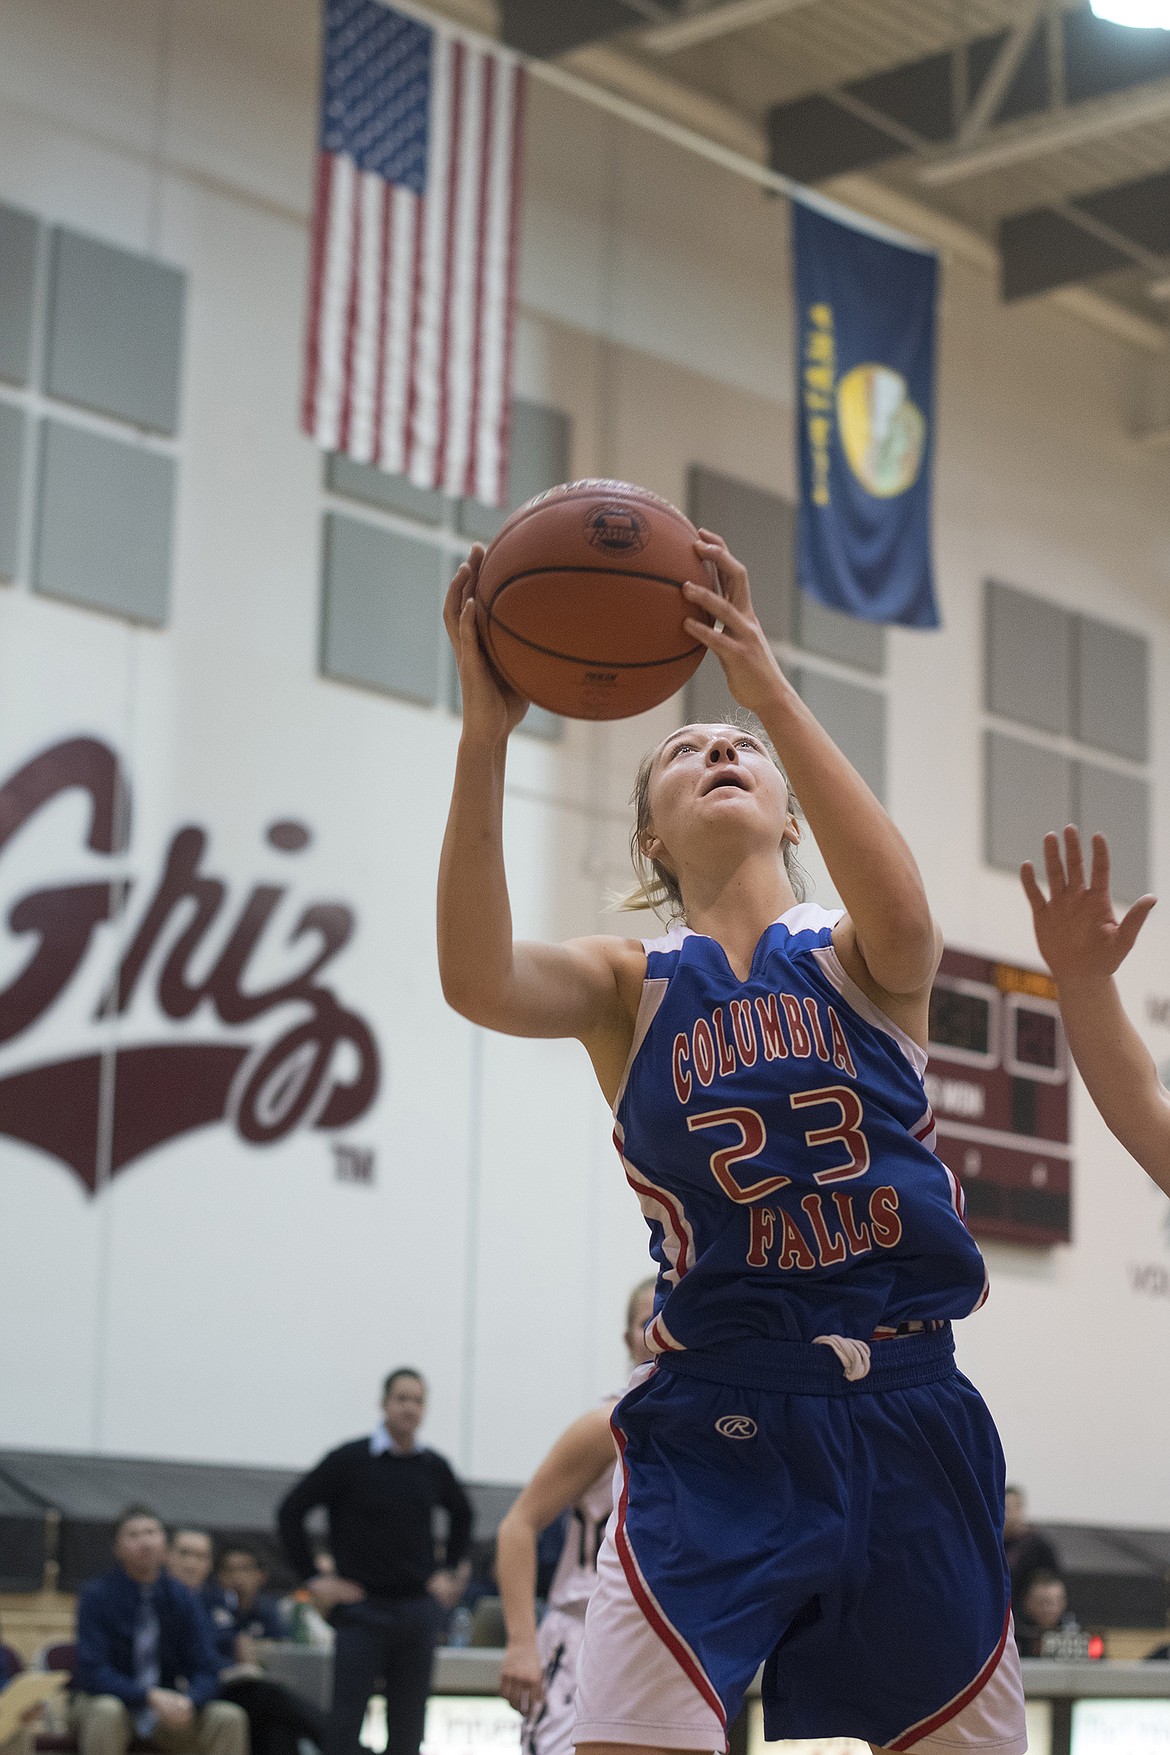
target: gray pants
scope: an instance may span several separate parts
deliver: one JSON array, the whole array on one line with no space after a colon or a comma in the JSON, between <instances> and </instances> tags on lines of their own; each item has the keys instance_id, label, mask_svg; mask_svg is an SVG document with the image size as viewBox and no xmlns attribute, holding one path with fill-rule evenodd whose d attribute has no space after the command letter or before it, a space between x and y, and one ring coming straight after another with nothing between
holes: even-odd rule
<instances>
[{"instance_id":1,"label":"gray pants","mask_svg":"<svg viewBox=\"0 0 1170 1755\"><path fill-rule=\"evenodd\" d=\"M190 1724L181 1730L158 1726L145 1741L161 1755L249 1755L248 1719L240 1707L225 1701L213 1701L193 1713ZM136 1735L130 1714L122 1701L113 1695L75 1695L72 1710L81 1755L124 1755Z\"/></svg>"}]
</instances>

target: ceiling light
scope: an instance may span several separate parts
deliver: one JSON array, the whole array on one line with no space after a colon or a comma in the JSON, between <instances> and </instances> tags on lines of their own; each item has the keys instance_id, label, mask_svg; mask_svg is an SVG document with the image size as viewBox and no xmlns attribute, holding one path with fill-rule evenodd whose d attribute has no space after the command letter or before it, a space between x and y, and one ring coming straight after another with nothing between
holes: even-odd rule
<instances>
[{"instance_id":1,"label":"ceiling light","mask_svg":"<svg viewBox=\"0 0 1170 1755\"><path fill-rule=\"evenodd\" d=\"M1098 18L1121 25L1142 28L1160 28L1170 30L1170 0L1091 0L1091 10Z\"/></svg>"}]
</instances>

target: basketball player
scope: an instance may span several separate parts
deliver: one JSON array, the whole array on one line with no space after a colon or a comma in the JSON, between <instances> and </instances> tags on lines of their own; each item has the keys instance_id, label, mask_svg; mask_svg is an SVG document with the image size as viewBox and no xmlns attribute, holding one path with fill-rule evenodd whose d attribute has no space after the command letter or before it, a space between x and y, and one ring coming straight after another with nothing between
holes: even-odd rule
<instances>
[{"instance_id":1,"label":"basketball player","mask_svg":"<svg viewBox=\"0 0 1170 1755\"><path fill-rule=\"evenodd\" d=\"M1150 894L1139 899L1118 922L1111 899L1108 845L1103 835L1093 835L1091 873L1086 884L1080 836L1075 826L1064 829L1064 861L1057 835L1049 832L1043 842L1050 895L1046 900L1030 861L1021 867L1021 878L1031 906L1038 946L1057 983L1059 1004L1073 1058L1093 1100L1111 1131L1163 1191L1170 1195L1170 1093L1161 1085L1153 1059L1124 1011L1113 975L1132 947L1156 900Z\"/></svg>"},{"instance_id":2,"label":"basketball player","mask_svg":"<svg viewBox=\"0 0 1170 1755\"><path fill-rule=\"evenodd\" d=\"M464 720L439 885L439 967L448 1001L479 1024L516 1035L578 1037L614 1110L616 1144L649 1226L660 1282L648 1338L656 1361L639 1372L611 1416L623 1467L619 1503L601 1550L580 1660L576 1745L594 1755L649 1749L718 1751L761 1662L767 1736L854 1735L879 1750L1023 1755L1027 1744L1001 1537L1004 1477L1000 1443L982 1399L954 1367L950 1322L982 1304L987 1281L954 1178L932 1151L933 1122L923 1089L928 998L941 947L912 855L888 816L782 674L752 606L747 573L717 536L700 532L695 558L714 567L723 593L689 582L687 632L717 655L736 702L756 715L788 770L845 908L833 912L799 901L788 862L801 834L785 775L762 737L728 724L687 726L662 741L638 776L635 846L650 898L673 906L673 929L648 943L603 936L554 945L514 942L501 840L506 743L526 704L496 681L479 646L472 598L482 551L476 549L452 582L444 614L459 659Z\"/></svg>"},{"instance_id":3,"label":"basketball player","mask_svg":"<svg viewBox=\"0 0 1170 1755\"><path fill-rule=\"evenodd\" d=\"M587 1605L597 1581L597 1556L605 1526L612 1511L615 1448L609 1419L616 1396L576 1420L559 1438L500 1525L497 1540L497 1575L508 1640L500 1670L500 1692L525 1718L521 1740L527 1755L567 1755L572 1745L578 1657ZM573 1512L549 1593L546 1613L537 1631L535 1616L537 1544L540 1533L571 1507ZM633 1368L651 1360L645 1331L654 1313L655 1280L648 1279L636 1287L628 1300L625 1341Z\"/></svg>"}]
</instances>

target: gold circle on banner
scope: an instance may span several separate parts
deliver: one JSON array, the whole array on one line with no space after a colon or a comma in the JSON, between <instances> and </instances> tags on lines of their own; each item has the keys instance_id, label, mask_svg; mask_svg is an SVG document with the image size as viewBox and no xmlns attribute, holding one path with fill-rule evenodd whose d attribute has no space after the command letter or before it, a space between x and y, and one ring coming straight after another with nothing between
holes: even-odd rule
<instances>
[{"instance_id":1,"label":"gold circle on banner","mask_svg":"<svg viewBox=\"0 0 1170 1755\"><path fill-rule=\"evenodd\" d=\"M919 477L925 450L927 421L910 397L907 382L898 372L878 363L864 363L853 368L841 378L836 391L838 425L848 465L864 488L875 497L890 498L907 491Z\"/></svg>"}]
</instances>

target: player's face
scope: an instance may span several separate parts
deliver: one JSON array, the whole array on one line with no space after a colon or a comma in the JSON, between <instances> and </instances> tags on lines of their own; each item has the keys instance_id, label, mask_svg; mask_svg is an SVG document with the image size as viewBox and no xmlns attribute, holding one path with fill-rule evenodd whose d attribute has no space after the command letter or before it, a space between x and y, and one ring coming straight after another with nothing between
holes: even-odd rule
<instances>
[{"instance_id":1,"label":"player's face","mask_svg":"<svg viewBox=\"0 0 1170 1755\"><path fill-rule=\"evenodd\" d=\"M646 847L652 857L663 857L675 871L715 832L724 845L726 835L773 839L777 846L786 838L799 839L799 831L789 811L786 781L762 742L750 732L723 723L686 726L665 739L653 761L649 797L653 843Z\"/></svg>"}]
</instances>

